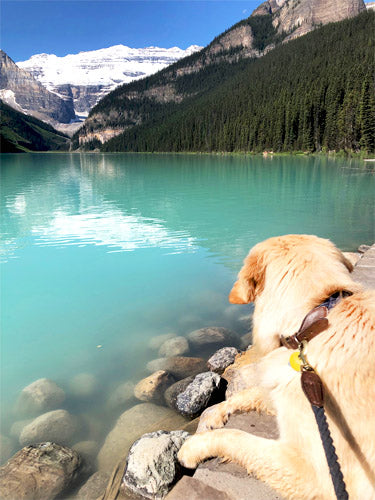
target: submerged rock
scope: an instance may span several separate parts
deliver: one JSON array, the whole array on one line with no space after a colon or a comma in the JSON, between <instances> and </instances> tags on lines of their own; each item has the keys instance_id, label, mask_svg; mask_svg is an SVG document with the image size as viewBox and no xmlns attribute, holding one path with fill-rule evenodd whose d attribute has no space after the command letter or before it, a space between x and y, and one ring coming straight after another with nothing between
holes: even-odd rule
<instances>
[{"instance_id":1,"label":"submerged rock","mask_svg":"<svg viewBox=\"0 0 375 500\"><path fill-rule=\"evenodd\" d=\"M191 376L176 382L167 389L164 394L164 398L167 405L171 408L177 410L176 404L177 400L177 396L185 390L189 384L193 381L195 377Z\"/></svg>"},{"instance_id":2,"label":"submerged rock","mask_svg":"<svg viewBox=\"0 0 375 500\"><path fill-rule=\"evenodd\" d=\"M196 375L206 370L206 363L203 358L190 357L178 356L167 358L161 358L150 361L147 365L147 370L151 372L151 373L158 370L165 370L172 374L176 379L181 379L185 378L189 376Z\"/></svg>"},{"instance_id":3,"label":"submerged rock","mask_svg":"<svg viewBox=\"0 0 375 500\"><path fill-rule=\"evenodd\" d=\"M226 368L234 362L236 355L240 352L234 347L225 347L215 352L216 353L208 359L207 365L210 370L219 374L222 374Z\"/></svg>"},{"instance_id":4,"label":"submerged rock","mask_svg":"<svg viewBox=\"0 0 375 500\"><path fill-rule=\"evenodd\" d=\"M72 446L72 449L78 453L87 469L94 469L97 455L99 450L99 446L97 442L93 441L81 441Z\"/></svg>"},{"instance_id":5,"label":"submerged rock","mask_svg":"<svg viewBox=\"0 0 375 500\"><path fill-rule=\"evenodd\" d=\"M76 495L77 500L90 500L97 499L103 495L106 489L108 482L110 478L110 475L104 472L99 471L91 475L84 485L79 489L77 496Z\"/></svg>"},{"instance_id":6,"label":"submerged rock","mask_svg":"<svg viewBox=\"0 0 375 500\"><path fill-rule=\"evenodd\" d=\"M13 423L10 429L10 435L18 440L21 433L24 427L33 421L33 419L27 419L23 420L17 421Z\"/></svg>"},{"instance_id":7,"label":"submerged rock","mask_svg":"<svg viewBox=\"0 0 375 500\"><path fill-rule=\"evenodd\" d=\"M127 405L133 401L135 401L134 391L135 385L132 381L127 381L118 386L112 393L109 397L108 402L108 407L115 409Z\"/></svg>"},{"instance_id":8,"label":"submerged rock","mask_svg":"<svg viewBox=\"0 0 375 500\"><path fill-rule=\"evenodd\" d=\"M54 382L46 378L42 378L35 381L23 389L18 399L16 411L20 414L28 416L36 415L59 408L65 399L65 392Z\"/></svg>"},{"instance_id":9,"label":"submerged rock","mask_svg":"<svg viewBox=\"0 0 375 500\"><path fill-rule=\"evenodd\" d=\"M19 438L19 441L22 446L38 443L44 441L51 441L63 445L70 444L72 439L78 428L78 422L76 417L75 417L65 410L60 409L45 413L36 418L29 424L23 428Z\"/></svg>"},{"instance_id":10,"label":"submerged rock","mask_svg":"<svg viewBox=\"0 0 375 500\"><path fill-rule=\"evenodd\" d=\"M77 472L80 466L80 459L77 453L71 449L52 443L48 442L30 446L24 448L11 458L6 465L0 468L0 484L1 498L5 500L51 500L60 494L70 486L74 480Z\"/></svg>"},{"instance_id":11,"label":"submerged rock","mask_svg":"<svg viewBox=\"0 0 375 500\"><path fill-rule=\"evenodd\" d=\"M126 456L131 446L142 434L162 429L168 431L178 429L184 426L187 422L185 418L168 408L149 403L144 403L135 406L122 414L118 419L113 428L107 436L103 445L98 455L98 466L99 470L111 472L113 468L121 458Z\"/></svg>"},{"instance_id":12,"label":"submerged rock","mask_svg":"<svg viewBox=\"0 0 375 500\"><path fill-rule=\"evenodd\" d=\"M158 350L162 345L162 344L171 339L176 337L178 336L174 333L166 333L168 334L163 334L156 336L151 339L150 340L148 345L150 349L154 350Z\"/></svg>"},{"instance_id":13,"label":"submerged rock","mask_svg":"<svg viewBox=\"0 0 375 500\"><path fill-rule=\"evenodd\" d=\"M164 402L164 392L175 380L169 372L162 370L158 370L151 375L143 379L135 386L134 393L135 397L140 400L145 401L153 402L161 404L165 403Z\"/></svg>"},{"instance_id":14,"label":"submerged rock","mask_svg":"<svg viewBox=\"0 0 375 500\"><path fill-rule=\"evenodd\" d=\"M234 346L240 346L240 338L238 334L228 329L221 327L206 327L194 331L188 334L188 338L189 342L195 349L211 347L212 346L218 346L218 347L231 345Z\"/></svg>"},{"instance_id":15,"label":"submerged rock","mask_svg":"<svg viewBox=\"0 0 375 500\"><path fill-rule=\"evenodd\" d=\"M160 431L144 434L141 438L134 443L129 452L125 473L123 479L123 487L127 488L145 498L152 499L161 499L165 497L172 485L181 475L181 467L177 459L177 454L182 445L189 435L186 431L174 431L170 432Z\"/></svg>"},{"instance_id":16,"label":"submerged rock","mask_svg":"<svg viewBox=\"0 0 375 500\"><path fill-rule=\"evenodd\" d=\"M15 449L15 443L13 439L7 436L1 435L0 436L0 465L7 461L12 455L14 453Z\"/></svg>"},{"instance_id":17,"label":"submerged rock","mask_svg":"<svg viewBox=\"0 0 375 500\"><path fill-rule=\"evenodd\" d=\"M212 372L205 372L196 376L193 382L189 384L185 390L177 396L176 407L179 412L183 415L192 418L194 418L200 414L206 407L223 400L225 397L226 382L217 374Z\"/></svg>"},{"instance_id":18,"label":"submerged rock","mask_svg":"<svg viewBox=\"0 0 375 500\"><path fill-rule=\"evenodd\" d=\"M76 397L81 398L88 398L94 395L98 390L98 383L96 378L94 375L87 373L81 373L72 378L69 384L70 394Z\"/></svg>"},{"instance_id":19,"label":"submerged rock","mask_svg":"<svg viewBox=\"0 0 375 500\"><path fill-rule=\"evenodd\" d=\"M164 342L161 346L159 350L159 355L163 357L181 356L187 354L189 351L189 345L187 339L184 337L178 336L180 337L175 337Z\"/></svg>"}]
</instances>

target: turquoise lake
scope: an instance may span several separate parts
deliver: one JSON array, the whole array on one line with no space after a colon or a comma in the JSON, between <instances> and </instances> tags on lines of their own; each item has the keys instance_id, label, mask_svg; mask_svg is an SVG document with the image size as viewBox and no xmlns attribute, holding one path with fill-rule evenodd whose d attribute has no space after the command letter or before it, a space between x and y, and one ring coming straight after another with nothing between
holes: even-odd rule
<instances>
[{"instance_id":1,"label":"turquoise lake","mask_svg":"<svg viewBox=\"0 0 375 500\"><path fill-rule=\"evenodd\" d=\"M254 156L103 154L18 154L1 156L1 301L2 317L1 364L2 432L8 435L12 421L19 419L13 407L21 389L38 378L46 377L56 381L68 394L72 377L82 373L92 374L97 379L97 392L85 401L73 397L66 402L73 413L92 413L103 417L109 427L118 414L105 410L108 396L120 383L130 380L135 382L146 375L145 364L157 356L148 349L148 341L156 335L172 332L181 335L205 326L224 326L243 334L249 330L249 324L241 318L249 314L251 306L230 306L227 297L243 259L254 244L270 236L291 233L307 233L329 238L342 250L353 251L362 243L372 243L375 238L374 213L375 173L373 164L356 161L311 157L282 156L270 158Z\"/></svg>"}]
</instances>

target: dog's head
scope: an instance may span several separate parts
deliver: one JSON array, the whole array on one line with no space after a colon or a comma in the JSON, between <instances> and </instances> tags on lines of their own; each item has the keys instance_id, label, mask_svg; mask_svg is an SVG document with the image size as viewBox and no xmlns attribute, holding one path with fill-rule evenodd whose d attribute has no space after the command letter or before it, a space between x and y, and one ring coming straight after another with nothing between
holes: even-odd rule
<instances>
[{"instance_id":1,"label":"dog's head","mask_svg":"<svg viewBox=\"0 0 375 500\"><path fill-rule=\"evenodd\" d=\"M293 277L295 286L299 276L302 286L302 280L314 279L313 273L318 287L332 281L332 286L337 288L339 275L345 270L345 275L353 270L353 266L337 248L329 240L310 235L286 235L268 239L254 246L246 258L235 283L229 295L229 301L234 304L244 304L252 302L263 292L267 281L276 290L278 286L280 294ZM334 273L337 279L327 279L320 283L319 274L327 276ZM320 290L323 295L328 293L328 296L337 290ZM311 284L306 282L306 287ZM284 278L288 276L288 281Z\"/></svg>"}]
</instances>

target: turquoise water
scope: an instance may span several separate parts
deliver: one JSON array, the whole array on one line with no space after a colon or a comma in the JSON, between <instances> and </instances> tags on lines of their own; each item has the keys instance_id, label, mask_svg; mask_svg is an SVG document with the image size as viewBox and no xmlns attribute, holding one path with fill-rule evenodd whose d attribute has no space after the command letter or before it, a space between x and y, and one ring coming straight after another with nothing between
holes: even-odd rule
<instances>
[{"instance_id":1,"label":"turquoise water","mask_svg":"<svg viewBox=\"0 0 375 500\"><path fill-rule=\"evenodd\" d=\"M184 335L197 328L209 325L230 327L243 334L249 327L240 317L249 313L249 306L229 306L227 296L243 259L252 245L270 236L289 233L309 233L331 238L342 250L354 250L359 244L374 242L374 168L361 162L320 158L277 157L273 158L187 155L55 154L1 155L1 218L2 222L1 261L2 310L1 385L3 432L7 434L12 421L17 419L13 404L23 387L42 376L53 379L69 393L69 382L76 374L89 373L96 376L98 391L89 401L68 400L71 411L102 414L108 395L120 383L127 380L137 381L146 374L144 366L154 355L146 344L155 335L171 332ZM107 423L116 416L106 414Z\"/></svg>"}]
</instances>

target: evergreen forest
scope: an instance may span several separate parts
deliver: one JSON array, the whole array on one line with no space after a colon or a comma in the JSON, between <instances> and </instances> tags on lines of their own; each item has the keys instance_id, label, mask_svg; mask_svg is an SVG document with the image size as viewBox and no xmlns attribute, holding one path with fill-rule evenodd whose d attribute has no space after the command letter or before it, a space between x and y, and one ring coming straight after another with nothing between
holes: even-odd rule
<instances>
[{"instance_id":1,"label":"evergreen forest","mask_svg":"<svg viewBox=\"0 0 375 500\"><path fill-rule=\"evenodd\" d=\"M302 151L306 152L337 151L375 153L375 11L366 11L356 17L321 27L306 35L278 46L259 59L242 59L230 63L221 59L200 70L175 79L175 84L181 92L188 96L180 103L161 104L152 99L133 100L132 105L144 108L144 120L138 126L129 120L127 131L100 146L102 151L169 152L258 152L269 150L276 152ZM109 105L126 108L130 100L121 96L121 88L106 96L97 106L103 114ZM129 85L149 85L146 80ZM259 37L259 48L267 42Z\"/></svg>"}]
</instances>

